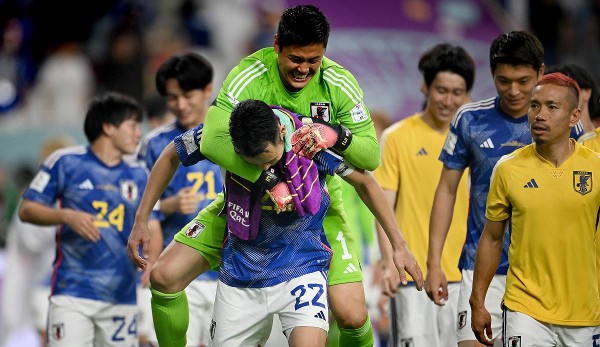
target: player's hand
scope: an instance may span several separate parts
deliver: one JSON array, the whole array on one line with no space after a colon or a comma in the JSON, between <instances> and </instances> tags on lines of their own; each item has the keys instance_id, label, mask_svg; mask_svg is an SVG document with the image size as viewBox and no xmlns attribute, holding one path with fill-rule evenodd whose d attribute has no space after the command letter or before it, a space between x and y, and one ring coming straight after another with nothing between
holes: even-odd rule
<instances>
[{"instance_id":1,"label":"player's hand","mask_svg":"<svg viewBox=\"0 0 600 347\"><path fill-rule=\"evenodd\" d=\"M491 316L483 304L483 303L475 305L471 304L471 311L472 315L471 322L471 327L478 341L483 344L489 346L493 346L494 342L492 338L493 337L491 327Z\"/></svg>"},{"instance_id":2,"label":"player's hand","mask_svg":"<svg viewBox=\"0 0 600 347\"><path fill-rule=\"evenodd\" d=\"M96 217L93 215L86 212L78 211L77 210L65 209L65 223L78 234L86 240L88 241L95 242L99 241L101 237L101 233L95 224Z\"/></svg>"},{"instance_id":3,"label":"player's hand","mask_svg":"<svg viewBox=\"0 0 600 347\"><path fill-rule=\"evenodd\" d=\"M134 223L133 228L128 239L127 246L129 256L137 266L144 270L149 263L145 260L149 258L150 244L150 231L147 222L138 222L137 219ZM143 256L144 257L140 256L139 249L140 243L142 246L142 252Z\"/></svg>"},{"instance_id":4,"label":"player's hand","mask_svg":"<svg viewBox=\"0 0 600 347\"><path fill-rule=\"evenodd\" d=\"M435 304L440 306L444 306L448 299L448 285L446 277L444 273L440 267L429 267L425 282L425 288L428 296Z\"/></svg>"},{"instance_id":5,"label":"player's hand","mask_svg":"<svg viewBox=\"0 0 600 347\"><path fill-rule=\"evenodd\" d=\"M286 183L284 182L278 182L274 187L267 191L271 199L274 203L274 207L277 214L278 213L294 210L295 206L293 202L291 193Z\"/></svg>"},{"instance_id":6,"label":"player's hand","mask_svg":"<svg viewBox=\"0 0 600 347\"><path fill-rule=\"evenodd\" d=\"M373 283L380 286L382 294L383 295L389 298L394 297L399 291L400 278L397 270L396 272L394 261L390 259L388 260L380 259L374 268L373 279Z\"/></svg>"},{"instance_id":7,"label":"player's hand","mask_svg":"<svg viewBox=\"0 0 600 347\"><path fill-rule=\"evenodd\" d=\"M352 133L346 128L340 125L332 125L322 120L305 117L301 119L305 125L295 131L292 135L291 139L293 151L298 154L312 159L316 153L323 149L331 147L336 150L342 152L350 145L352 138Z\"/></svg>"},{"instance_id":8,"label":"player's hand","mask_svg":"<svg viewBox=\"0 0 600 347\"><path fill-rule=\"evenodd\" d=\"M142 282L140 283L143 288L148 288L150 284L150 274L152 267L153 264L151 264L149 263L143 271L143 273L140 280Z\"/></svg>"},{"instance_id":9,"label":"player's hand","mask_svg":"<svg viewBox=\"0 0 600 347\"><path fill-rule=\"evenodd\" d=\"M199 194L194 194L191 187L185 187L178 191L178 192L175 196L175 211L181 214L192 214L197 212L199 203L203 197Z\"/></svg>"},{"instance_id":10,"label":"player's hand","mask_svg":"<svg viewBox=\"0 0 600 347\"><path fill-rule=\"evenodd\" d=\"M415 284L417 290L421 291L423 289L424 281L422 271L416 259L405 243L400 244L402 245L393 246L393 260L395 264L397 271L399 275L400 282L404 285L408 284L408 280L406 276L405 272L410 274Z\"/></svg>"}]
</instances>

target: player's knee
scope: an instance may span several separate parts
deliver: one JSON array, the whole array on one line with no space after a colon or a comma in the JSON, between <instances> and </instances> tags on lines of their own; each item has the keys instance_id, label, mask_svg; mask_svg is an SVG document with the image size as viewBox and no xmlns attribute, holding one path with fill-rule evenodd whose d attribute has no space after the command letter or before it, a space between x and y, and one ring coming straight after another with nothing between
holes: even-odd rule
<instances>
[{"instance_id":1,"label":"player's knee","mask_svg":"<svg viewBox=\"0 0 600 347\"><path fill-rule=\"evenodd\" d=\"M368 315L366 307L354 307L351 309L344 310L336 312L337 314L334 313L335 318L339 327L346 329L357 329L363 326L367 319Z\"/></svg>"},{"instance_id":2,"label":"player's knee","mask_svg":"<svg viewBox=\"0 0 600 347\"><path fill-rule=\"evenodd\" d=\"M151 270L150 275L150 281L152 288L160 292L165 293L175 293L180 291L185 288L178 288L177 280L168 269L160 265L160 262L157 262Z\"/></svg>"}]
</instances>

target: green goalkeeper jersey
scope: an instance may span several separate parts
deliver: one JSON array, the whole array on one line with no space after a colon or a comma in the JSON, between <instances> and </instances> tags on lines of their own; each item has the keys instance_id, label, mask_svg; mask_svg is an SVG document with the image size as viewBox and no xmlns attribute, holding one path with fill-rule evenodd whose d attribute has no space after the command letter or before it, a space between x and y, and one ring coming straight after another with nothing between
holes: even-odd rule
<instances>
[{"instance_id":1,"label":"green goalkeeper jersey","mask_svg":"<svg viewBox=\"0 0 600 347\"><path fill-rule=\"evenodd\" d=\"M306 86L301 91L291 92L284 87L279 74L277 59L277 54L273 48L264 48L243 59L228 75L215 101L208 111L201 142L201 153L226 169L254 182L260 175L261 171L257 166L249 164L235 154L229 133L229 121L230 113L238 102L249 99L261 100L270 105L277 105L303 115L321 118L333 124L340 124L351 130L354 139L343 154L350 163L357 167L373 171L379 164L380 157L379 148L370 114L363 101L363 92L350 72L324 56L321 66ZM338 179L328 184L331 194L336 189L341 201L341 190L333 188L340 185Z\"/></svg>"}]
</instances>

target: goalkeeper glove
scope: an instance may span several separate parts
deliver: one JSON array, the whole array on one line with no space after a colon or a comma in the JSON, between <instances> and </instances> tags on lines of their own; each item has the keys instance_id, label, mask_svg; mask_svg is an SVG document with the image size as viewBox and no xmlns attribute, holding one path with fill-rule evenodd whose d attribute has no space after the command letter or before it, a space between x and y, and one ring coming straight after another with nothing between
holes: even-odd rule
<instances>
[{"instance_id":1,"label":"goalkeeper glove","mask_svg":"<svg viewBox=\"0 0 600 347\"><path fill-rule=\"evenodd\" d=\"M285 180L279 172L272 168L263 171L256 183L266 190L274 205L275 211L278 213L294 210L295 206L292 200L292 196Z\"/></svg>"},{"instance_id":2,"label":"goalkeeper glove","mask_svg":"<svg viewBox=\"0 0 600 347\"><path fill-rule=\"evenodd\" d=\"M348 148L352 139L352 135L348 128L338 125L333 125L319 119L306 118L303 118L303 123L310 122L295 131L292 135L291 139L293 151L298 154L312 159L316 153L325 148L332 148L341 152Z\"/></svg>"}]
</instances>

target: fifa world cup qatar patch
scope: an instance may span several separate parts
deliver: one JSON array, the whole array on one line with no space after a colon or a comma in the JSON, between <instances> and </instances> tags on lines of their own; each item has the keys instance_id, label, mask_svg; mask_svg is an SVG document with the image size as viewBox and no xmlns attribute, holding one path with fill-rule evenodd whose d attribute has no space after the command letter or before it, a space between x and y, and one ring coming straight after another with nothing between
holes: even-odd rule
<instances>
[{"instance_id":1,"label":"fifa world cup qatar patch","mask_svg":"<svg viewBox=\"0 0 600 347\"><path fill-rule=\"evenodd\" d=\"M310 116L313 118L318 118L328 122L330 121L330 103L328 102L311 102L310 107Z\"/></svg>"},{"instance_id":2,"label":"fifa world cup qatar patch","mask_svg":"<svg viewBox=\"0 0 600 347\"><path fill-rule=\"evenodd\" d=\"M363 121L367 119L368 117L367 113L364 106L362 102L360 102L350 111L352 119L353 119L354 123L358 123Z\"/></svg>"},{"instance_id":3,"label":"fifa world cup qatar patch","mask_svg":"<svg viewBox=\"0 0 600 347\"><path fill-rule=\"evenodd\" d=\"M467 320L467 311L462 311L458 313L457 323L457 327L460 331L462 329L466 326Z\"/></svg>"},{"instance_id":4,"label":"fifa world cup qatar patch","mask_svg":"<svg viewBox=\"0 0 600 347\"><path fill-rule=\"evenodd\" d=\"M58 341L58 340L62 340L65 336L65 334L64 323L58 323L52 325L50 331L53 340Z\"/></svg>"},{"instance_id":5,"label":"fifa world cup qatar patch","mask_svg":"<svg viewBox=\"0 0 600 347\"><path fill-rule=\"evenodd\" d=\"M508 338L507 343L507 347L521 347L521 336L512 336Z\"/></svg>"},{"instance_id":6,"label":"fifa world cup qatar patch","mask_svg":"<svg viewBox=\"0 0 600 347\"><path fill-rule=\"evenodd\" d=\"M130 202L135 202L138 198L138 188L136 183L132 180L121 180L120 183L120 191L123 198Z\"/></svg>"},{"instance_id":7,"label":"fifa world cup qatar patch","mask_svg":"<svg viewBox=\"0 0 600 347\"><path fill-rule=\"evenodd\" d=\"M592 172L580 171L573 171L573 188L578 194L584 195L592 191Z\"/></svg>"},{"instance_id":8,"label":"fifa world cup qatar patch","mask_svg":"<svg viewBox=\"0 0 600 347\"><path fill-rule=\"evenodd\" d=\"M194 221L194 223L190 225L186 231L186 235L191 238L195 238L205 229L205 225L201 223L198 221Z\"/></svg>"}]
</instances>

